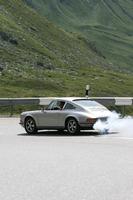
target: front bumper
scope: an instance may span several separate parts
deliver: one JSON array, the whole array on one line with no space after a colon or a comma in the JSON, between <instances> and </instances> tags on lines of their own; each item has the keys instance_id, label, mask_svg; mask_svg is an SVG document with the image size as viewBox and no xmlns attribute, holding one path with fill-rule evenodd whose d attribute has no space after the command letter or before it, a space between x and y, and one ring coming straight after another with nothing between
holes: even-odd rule
<instances>
[{"instance_id":1,"label":"front bumper","mask_svg":"<svg viewBox=\"0 0 133 200\"><path fill-rule=\"evenodd\" d=\"M24 127L24 123L20 118L20 120L19 124L23 127Z\"/></svg>"}]
</instances>

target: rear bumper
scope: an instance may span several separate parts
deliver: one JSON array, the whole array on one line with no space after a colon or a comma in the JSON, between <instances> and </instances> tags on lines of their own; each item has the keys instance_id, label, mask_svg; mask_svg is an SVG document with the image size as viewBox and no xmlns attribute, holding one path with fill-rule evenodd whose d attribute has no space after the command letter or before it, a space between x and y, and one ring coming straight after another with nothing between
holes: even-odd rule
<instances>
[{"instance_id":1,"label":"rear bumper","mask_svg":"<svg viewBox=\"0 0 133 200\"><path fill-rule=\"evenodd\" d=\"M97 118L90 120L88 120L88 123L81 123L79 124L81 129L93 129L94 124L99 120L102 122L105 122L103 123L107 122L107 119L109 118L105 117L100 117L102 118Z\"/></svg>"},{"instance_id":2,"label":"rear bumper","mask_svg":"<svg viewBox=\"0 0 133 200\"><path fill-rule=\"evenodd\" d=\"M84 130L88 130L93 129L94 124L82 123L81 125L80 123L80 128Z\"/></svg>"}]
</instances>

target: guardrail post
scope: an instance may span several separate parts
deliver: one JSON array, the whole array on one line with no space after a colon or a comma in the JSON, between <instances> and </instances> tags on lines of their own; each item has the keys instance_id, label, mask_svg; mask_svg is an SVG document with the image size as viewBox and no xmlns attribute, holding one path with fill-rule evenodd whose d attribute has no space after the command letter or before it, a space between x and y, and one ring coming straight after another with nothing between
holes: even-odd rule
<instances>
[{"instance_id":1,"label":"guardrail post","mask_svg":"<svg viewBox=\"0 0 133 200\"><path fill-rule=\"evenodd\" d=\"M13 115L13 104L11 104L10 109L10 117L14 116Z\"/></svg>"},{"instance_id":2,"label":"guardrail post","mask_svg":"<svg viewBox=\"0 0 133 200\"><path fill-rule=\"evenodd\" d=\"M126 108L125 106L122 106L122 116L124 117L125 116L125 112Z\"/></svg>"}]
</instances>

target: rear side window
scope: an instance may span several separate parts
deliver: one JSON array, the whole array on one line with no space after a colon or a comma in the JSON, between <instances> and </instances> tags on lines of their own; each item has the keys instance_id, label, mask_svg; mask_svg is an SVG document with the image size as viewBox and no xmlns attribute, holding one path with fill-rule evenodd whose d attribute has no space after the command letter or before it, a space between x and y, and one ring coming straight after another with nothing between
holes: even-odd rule
<instances>
[{"instance_id":1,"label":"rear side window","mask_svg":"<svg viewBox=\"0 0 133 200\"><path fill-rule=\"evenodd\" d=\"M65 107L64 106L64 110L71 110L76 109L75 106L71 105L73 104L67 103Z\"/></svg>"}]
</instances>

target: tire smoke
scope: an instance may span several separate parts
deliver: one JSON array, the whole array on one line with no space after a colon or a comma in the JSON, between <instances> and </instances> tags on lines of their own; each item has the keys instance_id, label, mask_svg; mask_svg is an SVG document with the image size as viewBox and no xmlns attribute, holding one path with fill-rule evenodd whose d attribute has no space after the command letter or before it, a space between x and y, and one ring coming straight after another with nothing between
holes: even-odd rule
<instances>
[{"instance_id":1,"label":"tire smoke","mask_svg":"<svg viewBox=\"0 0 133 200\"><path fill-rule=\"evenodd\" d=\"M93 127L94 129L99 131L101 135L102 134L106 134L115 132L123 134L127 136L127 134L131 136L132 135L133 137L133 117L129 116L122 117L121 115L115 112L112 112L111 116L110 116L106 122L101 122L103 121L99 120L95 123Z\"/></svg>"}]
</instances>

